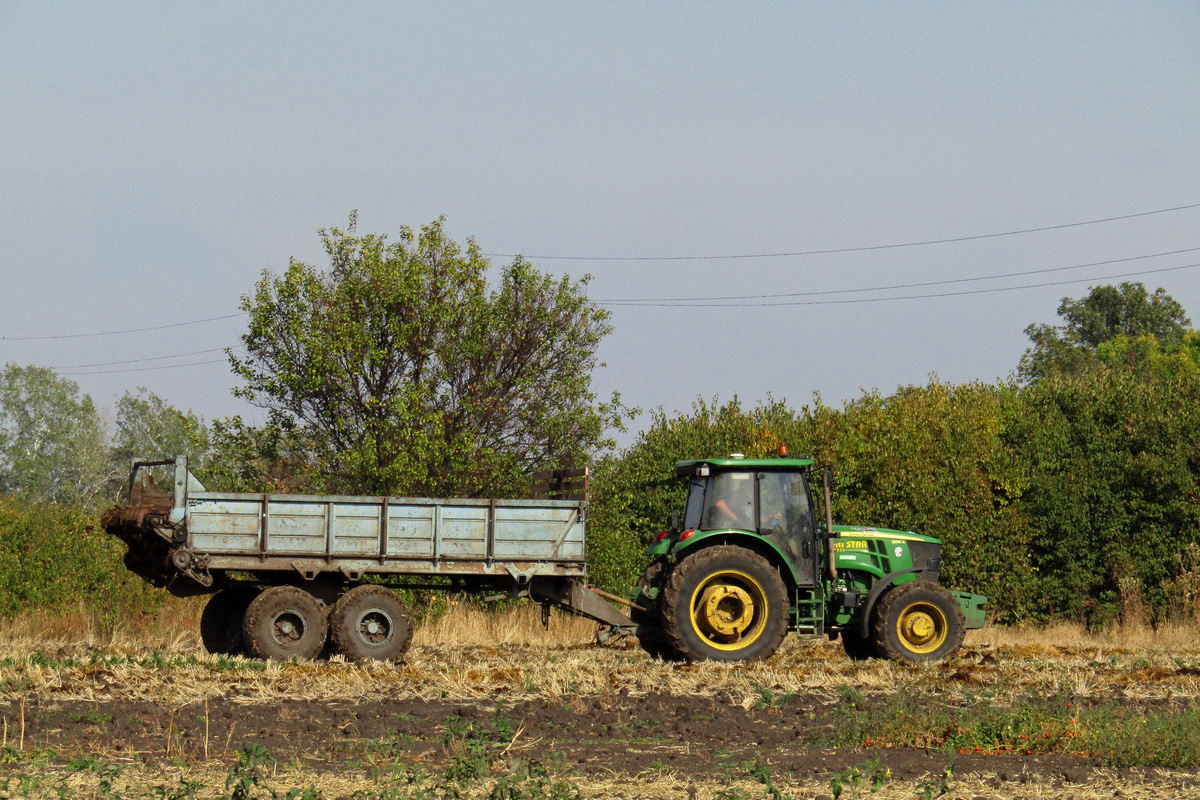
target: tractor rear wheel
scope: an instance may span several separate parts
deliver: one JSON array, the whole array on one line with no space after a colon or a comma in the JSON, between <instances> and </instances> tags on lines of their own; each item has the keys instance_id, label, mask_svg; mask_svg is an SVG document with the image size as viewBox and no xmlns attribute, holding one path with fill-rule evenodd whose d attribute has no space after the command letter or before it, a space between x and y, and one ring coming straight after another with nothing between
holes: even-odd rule
<instances>
[{"instance_id":1,"label":"tractor rear wheel","mask_svg":"<svg viewBox=\"0 0 1200 800\"><path fill-rule=\"evenodd\" d=\"M634 604L644 609L632 608L630 617L637 626L636 635L641 646L652 658L659 658L665 661L678 660L678 656L668 640L664 628L662 614L662 596L664 585L669 574L669 564L664 557L651 562L636 583L636 593Z\"/></svg>"},{"instance_id":2,"label":"tractor rear wheel","mask_svg":"<svg viewBox=\"0 0 1200 800\"><path fill-rule=\"evenodd\" d=\"M872 621L872 639L881 655L896 661L919 662L937 661L950 657L961 647L965 631L965 619L959 603L943 586L926 581L913 581L888 590L876 607Z\"/></svg>"},{"instance_id":3,"label":"tractor rear wheel","mask_svg":"<svg viewBox=\"0 0 1200 800\"><path fill-rule=\"evenodd\" d=\"M335 602L329 614L330 642L334 651L353 661L392 661L400 659L407 651L412 639L412 629L409 612L395 592L383 586L367 584L355 587L344 594Z\"/></svg>"},{"instance_id":4,"label":"tractor rear wheel","mask_svg":"<svg viewBox=\"0 0 1200 800\"><path fill-rule=\"evenodd\" d=\"M234 584L216 593L209 599L202 612L200 620L200 633L202 642L206 650L212 655L246 655L246 648L243 636L243 624L247 609L258 593L258 588L243 584Z\"/></svg>"},{"instance_id":5,"label":"tractor rear wheel","mask_svg":"<svg viewBox=\"0 0 1200 800\"><path fill-rule=\"evenodd\" d=\"M789 613L786 587L778 571L761 555L742 547L719 545L703 549L685 558L669 574L662 593L662 607L667 639L677 653L690 660L744 661L769 658L786 636Z\"/></svg>"},{"instance_id":6,"label":"tractor rear wheel","mask_svg":"<svg viewBox=\"0 0 1200 800\"><path fill-rule=\"evenodd\" d=\"M302 589L292 586L275 586L265 590L250 603L245 616L243 634L250 654L259 658L284 661L294 658L310 659L318 656L326 644L327 624L324 608L315 597Z\"/></svg>"}]
</instances>

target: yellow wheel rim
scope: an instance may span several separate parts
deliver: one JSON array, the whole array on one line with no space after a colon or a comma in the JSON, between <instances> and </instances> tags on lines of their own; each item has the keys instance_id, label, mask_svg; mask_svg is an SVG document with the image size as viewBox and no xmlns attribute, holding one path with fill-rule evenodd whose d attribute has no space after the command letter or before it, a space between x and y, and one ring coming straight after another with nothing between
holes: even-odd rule
<instances>
[{"instance_id":1,"label":"yellow wheel rim","mask_svg":"<svg viewBox=\"0 0 1200 800\"><path fill-rule=\"evenodd\" d=\"M762 587L754 578L740 571L727 570L710 575L698 585L692 596L690 604L690 617L693 628L706 644L719 650L734 651L746 648L760 637L766 626L768 607L765 592Z\"/></svg>"},{"instance_id":2,"label":"yellow wheel rim","mask_svg":"<svg viewBox=\"0 0 1200 800\"><path fill-rule=\"evenodd\" d=\"M948 635L948 623L944 612L932 603L914 603L903 610L897 620L896 630L899 641L909 651L920 654L932 653L944 644Z\"/></svg>"}]
</instances>

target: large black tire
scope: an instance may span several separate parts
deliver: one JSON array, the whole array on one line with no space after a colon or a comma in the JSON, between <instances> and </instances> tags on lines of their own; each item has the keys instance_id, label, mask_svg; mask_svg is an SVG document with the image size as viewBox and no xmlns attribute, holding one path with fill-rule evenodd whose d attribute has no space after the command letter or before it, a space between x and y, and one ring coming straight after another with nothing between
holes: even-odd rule
<instances>
[{"instance_id":1,"label":"large black tire","mask_svg":"<svg viewBox=\"0 0 1200 800\"><path fill-rule=\"evenodd\" d=\"M249 654L259 658L284 661L294 658L311 659L319 655L325 646L327 625L324 608L312 595L302 589L291 586L276 586L265 590L250 603L245 616L243 634Z\"/></svg>"},{"instance_id":2,"label":"large black tire","mask_svg":"<svg viewBox=\"0 0 1200 800\"><path fill-rule=\"evenodd\" d=\"M409 612L395 592L383 586L367 584L355 587L344 594L335 602L329 615L329 639L334 651L353 661L379 660L384 661L400 660L407 651L412 641L412 627Z\"/></svg>"},{"instance_id":3,"label":"large black tire","mask_svg":"<svg viewBox=\"0 0 1200 800\"><path fill-rule=\"evenodd\" d=\"M681 561L668 576L662 594L662 607L667 639L675 651L688 660L746 661L770 658L786 636L789 614L787 589L777 569L755 552L737 546L719 545L700 550Z\"/></svg>"},{"instance_id":4,"label":"large black tire","mask_svg":"<svg viewBox=\"0 0 1200 800\"><path fill-rule=\"evenodd\" d=\"M856 632L843 630L840 636L843 649L847 656L853 661L863 661L879 657L879 653L874 641L869 637L859 636Z\"/></svg>"},{"instance_id":5,"label":"large black tire","mask_svg":"<svg viewBox=\"0 0 1200 800\"><path fill-rule=\"evenodd\" d=\"M965 619L959 603L947 590L938 584L925 581L913 581L888 590L876 606L871 625L872 639L880 654L892 660L916 663L938 661L951 657L961 646L965 631Z\"/></svg>"},{"instance_id":6,"label":"large black tire","mask_svg":"<svg viewBox=\"0 0 1200 800\"><path fill-rule=\"evenodd\" d=\"M202 612L200 620L200 633L203 645L211 655L245 655L247 651L243 635L243 625L247 609L259 592L257 588L243 584L235 584L219 591L210 598Z\"/></svg>"},{"instance_id":7,"label":"large black tire","mask_svg":"<svg viewBox=\"0 0 1200 800\"><path fill-rule=\"evenodd\" d=\"M636 635L641 646L652 658L657 658L667 661L677 661L680 657L667 639L662 616L662 595L664 586L670 571L670 565L665 558L658 558L647 567L637 582L634 603L646 610L631 609L631 618L637 626Z\"/></svg>"}]
</instances>

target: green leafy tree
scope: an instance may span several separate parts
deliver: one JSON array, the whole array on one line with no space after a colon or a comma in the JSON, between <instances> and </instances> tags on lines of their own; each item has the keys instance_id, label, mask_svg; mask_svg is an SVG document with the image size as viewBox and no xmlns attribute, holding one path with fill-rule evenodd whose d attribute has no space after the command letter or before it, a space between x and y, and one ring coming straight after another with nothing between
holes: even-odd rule
<instances>
[{"instance_id":1,"label":"green leafy tree","mask_svg":"<svg viewBox=\"0 0 1200 800\"><path fill-rule=\"evenodd\" d=\"M416 232L403 227L396 242L375 234L357 235L354 214L347 228L319 232L330 261L328 271L293 260L284 275L265 274L242 304L250 318L243 356L229 355L234 370L245 383L235 393L268 410L269 422L299 464L294 472L311 474L316 484L328 490L444 496L516 493L528 489L527 472L543 468L581 466L598 450L610 445L605 432L625 415L616 394L609 403L598 403L590 384L598 344L610 330L607 312L587 301L584 282L544 275L520 257L502 270L497 287L488 288L488 263L472 240L463 248L446 236L441 219Z\"/></svg>"},{"instance_id":2,"label":"green leafy tree","mask_svg":"<svg viewBox=\"0 0 1200 800\"><path fill-rule=\"evenodd\" d=\"M1086 297L1076 300L1064 296L1057 312L1064 322L1060 325L1032 324L1024 331L1033 343L1021 359L1017 373L1024 382L1031 382L1052 374L1077 372L1096 361L1096 354L1102 344L1122 336L1132 338L1151 336L1164 348L1170 348L1182 340L1190 324L1181 305L1160 288L1151 295L1140 282L1123 282L1119 286L1103 285L1092 288Z\"/></svg>"},{"instance_id":3,"label":"green leafy tree","mask_svg":"<svg viewBox=\"0 0 1200 800\"><path fill-rule=\"evenodd\" d=\"M1193 367L1181 370L1166 368L1174 361L1155 350L1154 357L1168 362L1141 362L1144 368L1132 369L1125 363L1096 366L1081 374L1053 375L1023 389L1006 438L1028 463L1032 476L1020 504L1035 528L1029 546L1039 577L1037 592L1049 612L1102 625L1115 619L1121 609L1146 603L1153 617L1161 618L1171 604L1166 586L1179 570L1181 556L1189 545L1200 543L1200 374Z\"/></svg>"},{"instance_id":4,"label":"green leafy tree","mask_svg":"<svg viewBox=\"0 0 1200 800\"><path fill-rule=\"evenodd\" d=\"M198 473L203 470L209 446L209 435L207 427L202 419L190 411L182 412L154 393L140 386L136 393L126 391L117 401L115 427L111 445L112 468L119 482L123 480L133 458L160 460L180 455L188 455L190 468Z\"/></svg>"},{"instance_id":5,"label":"green leafy tree","mask_svg":"<svg viewBox=\"0 0 1200 800\"><path fill-rule=\"evenodd\" d=\"M22 496L34 502L92 503L100 496L110 475L104 426L89 396L81 394L77 384L60 376L51 368L9 364L0 375L0 493Z\"/></svg>"},{"instance_id":6,"label":"green leafy tree","mask_svg":"<svg viewBox=\"0 0 1200 800\"><path fill-rule=\"evenodd\" d=\"M797 412L775 399L746 410L736 400L725 404L697 402L689 415L669 417L659 409L648 428L628 450L599 464L589 535L589 571L596 582L618 592L627 590L645 565L644 546L673 511L681 510L686 486L673 477L675 460L743 453L750 457L770 457L786 444L791 453L833 465L838 481L833 497L835 523L867 524L921 532L942 538L946 544L942 578L951 585L982 592L996 599L991 608L1007 620L1028 618L1033 574L1028 545L1033 529L1017 504L1028 483L1028 470L1002 439L1015 401L1015 386L952 385L934 381L923 387L904 387L888 397L873 392L838 409L818 402Z\"/></svg>"}]
</instances>

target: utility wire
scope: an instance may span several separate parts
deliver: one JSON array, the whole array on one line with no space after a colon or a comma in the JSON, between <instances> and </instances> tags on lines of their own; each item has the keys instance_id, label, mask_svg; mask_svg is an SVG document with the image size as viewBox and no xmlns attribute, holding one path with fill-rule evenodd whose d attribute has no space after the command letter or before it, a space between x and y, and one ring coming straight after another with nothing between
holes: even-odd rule
<instances>
[{"instance_id":1,"label":"utility wire","mask_svg":"<svg viewBox=\"0 0 1200 800\"><path fill-rule=\"evenodd\" d=\"M45 335L35 336L0 336L0 341L20 341L70 339L84 338L153 331L186 326L245 316L247 312L238 312L238 313L182 322L138 328L75 334Z\"/></svg>"},{"instance_id":2,"label":"utility wire","mask_svg":"<svg viewBox=\"0 0 1200 800\"><path fill-rule=\"evenodd\" d=\"M1024 285L928 294L904 295L891 297L869 298L748 303L739 302L733 303L654 302L648 303L625 301L606 301L598 304L608 306L698 308L703 307L726 308L847 304L872 303L899 300L920 299L1004 292L1025 289L1102 281L1134 276L1169 272L1200 267L1200 263L1179 266L1131 272L1101 277L1075 279Z\"/></svg>"},{"instance_id":3,"label":"utility wire","mask_svg":"<svg viewBox=\"0 0 1200 800\"><path fill-rule=\"evenodd\" d=\"M600 304L617 303L640 304L676 302L693 302L816 296L869 292L934 286L1058 272L1076 269L1141 260L1198 251L1200 246L1186 249L1067 266L1007 273L983 276L851 289L751 295L670 298L619 298L612 300L594 300Z\"/></svg>"},{"instance_id":4,"label":"utility wire","mask_svg":"<svg viewBox=\"0 0 1200 800\"><path fill-rule=\"evenodd\" d=\"M784 252L718 255L680 256L599 256L537 255L523 256L528 259L574 261L687 261L755 259L797 256L822 255L915 247L1004 237L1099 224L1179 211L1200 208L1200 202L1167 208L1083 221L992 233L877 245ZM484 253L486 257L503 258L516 258L522 254Z\"/></svg>"},{"instance_id":5,"label":"utility wire","mask_svg":"<svg viewBox=\"0 0 1200 800\"><path fill-rule=\"evenodd\" d=\"M59 370L92 368L96 367L129 364L171 359L223 351L228 348L223 347L219 347L204 350L161 356L118 361L102 362L61 366L54 368Z\"/></svg>"},{"instance_id":6,"label":"utility wire","mask_svg":"<svg viewBox=\"0 0 1200 800\"><path fill-rule=\"evenodd\" d=\"M220 363L227 363L225 359L214 359L212 360L149 367L96 371L86 371L64 372L63 375L100 375L120 373L139 372L151 371Z\"/></svg>"}]
</instances>

